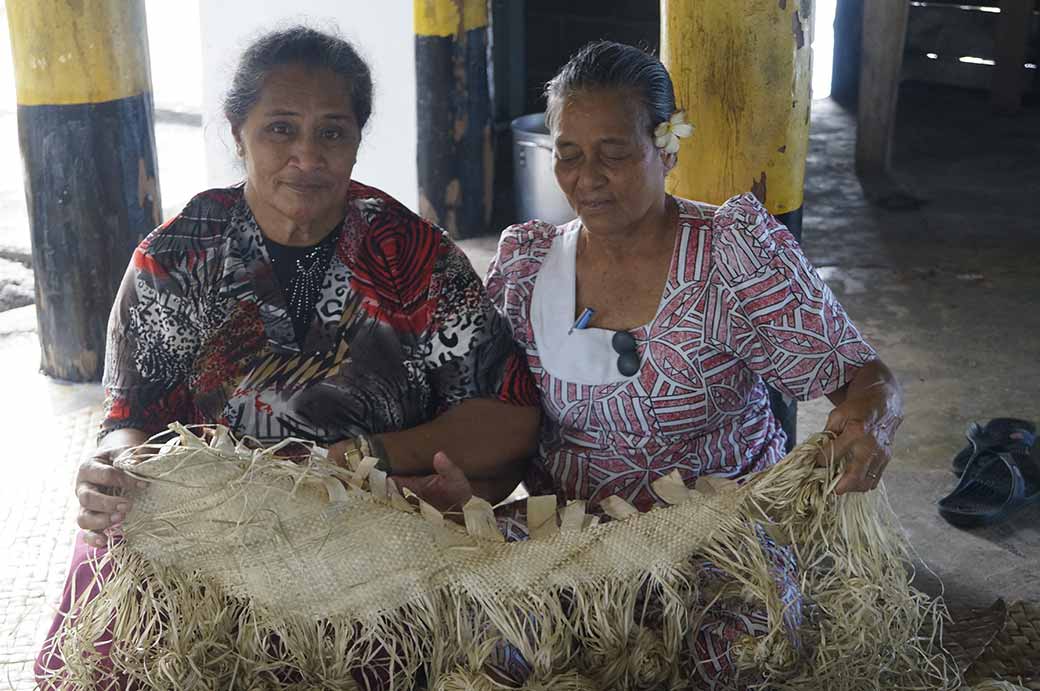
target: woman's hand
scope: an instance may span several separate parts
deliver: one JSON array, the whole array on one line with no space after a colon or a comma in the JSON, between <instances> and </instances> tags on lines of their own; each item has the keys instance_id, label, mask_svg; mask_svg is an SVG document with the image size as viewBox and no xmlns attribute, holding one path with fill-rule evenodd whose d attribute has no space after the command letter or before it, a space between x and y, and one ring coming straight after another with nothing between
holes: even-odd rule
<instances>
[{"instance_id":1,"label":"woman's hand","mask_svg":"<svg viewBox=\"0 0 1040 691\"><path fill-rule=\"evenodd\" d=\"M474 494L473 487L461 469L443 452L437 452L433 459L434 474L419 476L391 476L398 488L408 488L426 502L443 512L460 511L465 504Z\"/></svg>"},{"instance_id":2,"label":"woman's hand","mask_svg":"<svg viewBox=\"0 0 1040 691\"><path fill-rule=\"evenodd\" d=\"M868 491L876 487L891 458L893 436L902 422L902 397L900 388L890 370L878 359L861 368L849 384L830 397L836 405L829 416L825 429L836 434L836 439L823 449L823 464L833 457L837 459L850 455L846 467L835 488L835 493L839 495L847 492Z\"/></svg>"},{"instance_id":3,"label":"woman's hand","mask_svg":"<svg viewBox=\"0 0 1040 691\"><path fill-rule=\"evenodd\" d=\"M76 494L81 507L76 521L84 533L83 539L86 543L98 547L108 544L105 531L118 524L124 519L131 506L130 498L120 496L121 490L144 486L142 482L113 467L114 460L124 451L146 441L149 435L139 430L123 429L111 432L92 456L82 462L77 473Z\"/></svg>"}]
</instances>

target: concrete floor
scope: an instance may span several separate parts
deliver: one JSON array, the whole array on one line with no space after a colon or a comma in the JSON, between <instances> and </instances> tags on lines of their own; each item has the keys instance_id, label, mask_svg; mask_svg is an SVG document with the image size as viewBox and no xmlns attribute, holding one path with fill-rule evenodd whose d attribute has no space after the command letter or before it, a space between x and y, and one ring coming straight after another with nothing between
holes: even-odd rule
<instances>
[{"instance_id":1,"label":"concrete floor","mask_svg":"<svg viewBox=\"0 0 1040 691\"><path fill-rule=\"evenodd\" d=\"M852 170L855 119L829 100L815 102L804 220L804 249L867 336L904 383L907 413L886 478L890 498L920 557L941 580L951 603L989 603L995 598L1040 600L1040 508L1024 511L1002 526L967 533L948 526L937 514L934 503L955 485L949 462L963 443L963 430L970 421L1006 415L1040 420L1040 327L1038 254L1040 194L1040 107L1013 118L992 116L985 94L910 85L903 88L894 165L914 191L932 200L919 211L895 213L868 206ZM0 679L17 688L30 688L30 660L47 623L47 608L61 582L72 539L75 504L71 488L76 458L86 450L101 393L97 385L63 385L37 374L38 352L32 306L0 314L0 378L15 395L0 398L7 450L14 472L0 494L4 551L0 564ZM802 436L822 427L830 405L821 401L800 406L799 427ZM491 237L465 242L465 249L480 272L485 268L497 241ZM926 575L922 584L936 590L939 581Z\"/></svg>"},{"instance_id":2,"label":"concrete floor","mask_svg":"<svg viewBox=\"0 0 1040 691\"><path fill-rule=\"evenodd\" d=\"M917 212L887 212L867 205L852 170L853 117L829 100L814 110L804 221L804 249L905 387L906 418L896 442L895 458L886 475L892 501L921 558L941 577L950 601L988 603L996 598L1040 600L1040 508L1027 509L1002 526L967 532L950 527L938 515L933 503L955 486L949 461L964 444L963 432L968 423L1005 415L1040 421L1040 261L1040 108L1034 106L1015 117L994 116L989 109L987 94L913 84L902 87L893 165L908 188L931 201ZM827 405L807 405L800 417L801 431L816 429L824 422Z\"/></svg>"}]
</instances>

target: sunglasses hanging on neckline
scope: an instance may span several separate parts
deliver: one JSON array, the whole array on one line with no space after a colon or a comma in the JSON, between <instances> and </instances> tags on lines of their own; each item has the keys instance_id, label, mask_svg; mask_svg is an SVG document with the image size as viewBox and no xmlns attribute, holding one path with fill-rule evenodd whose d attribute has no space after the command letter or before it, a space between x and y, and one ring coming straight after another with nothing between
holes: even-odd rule
<instances>
[{"instance_id":1,"label":"sunglasses hanging on neckline","mask_svg":"<svg viewBox=\"0 0 1040 691\"><path fill-rule=\"evenodd\" d=\"M616 367L622 375L629 377L635 375L639 371L640 363L636 340L632 334L626 331L616 331L612 337L611 342L613 348L618 355Z\"/></svg>"}]
</instances>

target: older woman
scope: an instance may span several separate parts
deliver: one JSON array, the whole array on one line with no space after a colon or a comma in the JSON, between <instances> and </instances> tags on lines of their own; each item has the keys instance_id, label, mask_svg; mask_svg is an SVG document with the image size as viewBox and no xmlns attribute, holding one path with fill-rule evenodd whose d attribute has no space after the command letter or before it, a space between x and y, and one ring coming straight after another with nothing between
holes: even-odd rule
<instances>
[{"instance_id":1,"label":"older woman","mask_svg":"<svg viewBox=\"0 0 1040 691\"><path fill-rule=\"evenodd\" d=\"M507 314L542 394L544 421L538 462L527 481L532 493L552 493L596 503L616 494L644 511L658 501L650 482L677 469L689 485L704 474L738 478L776 463L784 454L785 435L770 411L766 383L801 401L826 396L836 405L827 423L837 455L852 454L837 493L874 489L890 457L891 438L902 418L899 385L803 255L791 234L750 195L737 196L719 207L667 195L664 180L677 161L672 136L682 134L670 76L660 62L634 47L599 41L576 54L547 86L547 119L554 141L556 178L579 218L560 227L536 220L505 229L487 278L488 292ZM764 615L754 611L717 611L713 608L689 638L690 685L701 688L732 684L730 642L764 627ZM763 547L773 557L792 626L797 622L800 602L794 558L762 536Z\"/></svg>"},{"instance_id":2,"label":"older woman","mask_svg":"<svg viewBox=\"0 0 1040 691\"><path fill-rule=\"evenodd\" d=\"M118 490L133 481L112 467L113 457L173 423L220 423L268 444L293 435L326 444L334 455L361 452L379 457L386 471L406 475L432 472L435 454L448 454L470 478L499 477L533 452L538 424L537 395L522 355L515 348L508 325L491 304L469 262L445 234L384 193L350 179L372 105L370 70L348 42L301 26L261 37L244 53L223 107L247 175L244 185L201 192L175 217L151 234L135 251L111 314L105 381L106 405L98 451L80 467L76 489L85 544L78 544L53 636L60 635L63 616L91 582L90 565L131 506ZM37 663L41 680L62 669L48 641Z\"/></svg>"}]
</instances>

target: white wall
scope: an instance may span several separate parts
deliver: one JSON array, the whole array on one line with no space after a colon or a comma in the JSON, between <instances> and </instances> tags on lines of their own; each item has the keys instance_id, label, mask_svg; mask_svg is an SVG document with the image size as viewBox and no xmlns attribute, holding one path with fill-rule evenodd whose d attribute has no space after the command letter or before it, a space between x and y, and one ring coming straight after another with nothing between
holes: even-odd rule
<instances>
[{"instance_id":1,"label":"white wall","mask_svg":"<svg viewBox=\"0 0 1040 691\"><path fill-rule=\"evenodd\" d=\"M414 53L413 5L412 0L299 0L204 0L200 3L203 73L203 124L206 147L208 181L211 186L223 186L242 179L242 172L237 163L228 125L220 113L220 104L239 56L249 42L267 31L301 23L320 30L337 29L341 35L353 42L372 68L375 93L372 116L364 130L363 141L352 178L386 191L413 210L418 208L416 96Z\"/></svg>"},{"instance_id":2,"label":"white wall","mask_svg":"<svg viewBox=\"0 0 1040 691\"><path fill-rule=\"evenodd\" d=\"M145 4L149 45L152 86L155 108L183 113L200 113L202 99L202 59L199 30L200 24L200 7L206 0L178 0L174 3L167 0L146 0Z\"/></svg>"}]
</instances>

